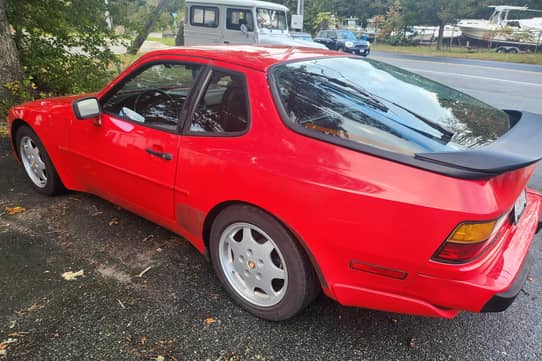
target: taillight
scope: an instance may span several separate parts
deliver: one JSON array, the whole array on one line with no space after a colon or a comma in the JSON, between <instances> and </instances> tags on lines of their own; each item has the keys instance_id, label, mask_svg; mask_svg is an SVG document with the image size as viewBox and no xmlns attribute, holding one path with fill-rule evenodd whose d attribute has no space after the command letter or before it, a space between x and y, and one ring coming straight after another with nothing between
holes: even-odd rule
<instances>
[{"instance_id":1,"label":"taillight","mask_svg":"<svg viewBox=\"0 0 542 361\"><path fill-rule=\"evenodd\" d=\"M484 222L466 222L458 225L447 239L432 257L434 261L449 263L466 263L476 258L484 252L492 243L494 239L498 238L497 235L504 223L509 217L503 216L497 220Z\"/></svg>"}]
</instances>

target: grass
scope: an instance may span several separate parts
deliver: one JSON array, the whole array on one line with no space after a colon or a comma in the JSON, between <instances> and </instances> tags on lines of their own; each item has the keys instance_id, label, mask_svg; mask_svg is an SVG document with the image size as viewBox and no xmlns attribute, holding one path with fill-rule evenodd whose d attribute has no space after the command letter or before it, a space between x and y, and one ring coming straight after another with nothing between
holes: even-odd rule
<instances>
[{"instance_id":1,"label":"grass","mask_svg":"<svg viewBox=\"0 0 542 361\"><path fill-rule=\"evenodd\" d=\"M168 46L175 46L175 38L173 37L157 38L159 37L147 37L146 41L154 41L162 43Z\"/></svg>"},{"instance_id":2,"label":"grass","mask_svg":"<svg viewBox=\"0 0 542 361\"><path fill-rule=\"evenodd\" d=\"M542 65L542 53L506 54L496 53L495 49L475 49L477 50L456 47L439 50L432 46L395 46L377 43L378 44L372 44L372 50L379 51L400 53L424 56L436 56L460 58L486 60L520 63L521 63Z\"/></svg>"}]
</instances>

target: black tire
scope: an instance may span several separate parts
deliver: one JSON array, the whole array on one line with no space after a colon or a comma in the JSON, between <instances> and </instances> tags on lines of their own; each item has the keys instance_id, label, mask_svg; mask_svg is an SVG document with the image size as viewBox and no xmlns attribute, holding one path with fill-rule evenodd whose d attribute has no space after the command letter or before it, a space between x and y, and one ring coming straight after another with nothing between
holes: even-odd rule
<instances>
[{"instance_id":1,"label":"black tire","mask_svg":"<svg viewBox=\"0 0 542 361\"><path fill-rule=\"evenodd\" d=\"M279 321L288 319L294 316L312 302L319 293L320 289L315 272L305 253L291 234L279 221L260 209L247 205L233 205L223 210L214 221L211 228L209 250L213 266L217 276L228 293L239 305L249 312L261 318L272 321ZM255 226L267 233L279 250L284 260L288 282L281 300L277 304L267 307L263 307L247 300L225 276L225 269L221 264L220 257L221 237L226 230L240 222Z\"/></svg>"},{"instance_id":2,"label":"black tire","mask_svg":"<svg viewBox=\"0 0 542 361\"><path fill-rule=\"evenodd\" d=\"M50 196L62 193L66 190L45 148L36 133L28 126L20 126L16 132L16 143L15 143L17 155L23 164L24 171L27 178L34 190L42 194ZM28 137L39 150L39 154L41 159L45 165L45 170L47 177L45 185L40 187L33 181L28 169L24 165L23 160L23 156L21 153L21 142L24 137Z\"/></svg>"}]
</instances>

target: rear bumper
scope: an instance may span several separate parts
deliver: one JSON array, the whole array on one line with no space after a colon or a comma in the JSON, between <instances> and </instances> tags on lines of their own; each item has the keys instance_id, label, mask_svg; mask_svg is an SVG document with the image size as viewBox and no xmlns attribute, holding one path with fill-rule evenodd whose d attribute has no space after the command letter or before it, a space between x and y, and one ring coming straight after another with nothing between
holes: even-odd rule
<instances>
[{"instance_id":1,"label":"rear bumper","mask_svg":"<svg viewBox=\"0 0 542 361\"><path fill-rule=\"evenodd\" d=\"M512 284L506 291L494 295L483 307L480 312L500 312L506 310L511 305L522 289L528 277L529 272L534 261L534 243L530 248L529 252L523 263L520 273L517 275ZM539 223L535 233L539 232L542 223Z\"/></svg>"},{"instance_id":2,"label":"rear bumper","mask_svg":"<svg viewBox=\"0 0 542 361\"><path fill-rule=\"evenodd\" d=\"M452 318L460 311L481 312L496 312L505 310L514 300L521 290L526 280L534 257L530 255L534 238L539 229L540 215L542 208L542 196L536 192L528 191L528 204L517 226L512 224L497 244L482 258L466 265L448 265L430 261L429 267L417 274L410 275L404 280L405 286L401 293L391 293L340 284L333 285L334 296L342 304L352 306L372 308L388 311L437 317Z\"/></svg>"}]
</instances>

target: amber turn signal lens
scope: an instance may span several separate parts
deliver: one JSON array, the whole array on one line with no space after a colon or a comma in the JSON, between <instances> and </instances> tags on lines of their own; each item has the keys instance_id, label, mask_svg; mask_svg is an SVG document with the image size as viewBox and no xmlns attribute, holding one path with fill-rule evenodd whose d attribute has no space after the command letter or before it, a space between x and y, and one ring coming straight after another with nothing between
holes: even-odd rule
<instances>
[{"instance_id":1,"label":"amber turn signal lens","mask_svg":"<svg viewBox=\"0 0 542 361\"><path fill-rule=\"evenodd\" d=\"M465 263L471 261L480 255L492 244L492 240L496 237L498 231L503 225L507 218L504 216L498 220L486 222L480 222L474 223L472 222L459 224L445 242L441 246L433 256L432 259L436 261L448 263Z\"/></svg>"},{"instance_id":2,"label":"amber turn signal lens","mask_svg":"<svg viewBox=\"0 0 542 361\"><path fill-rule=\"evenodd\" d=\"M459 243L476 243L485 241L489 239L496 225L497 221L489 221L491 222L479 223L464 223L459 225L448 239L448 242Z\"/></svg>"}]
</instances>

